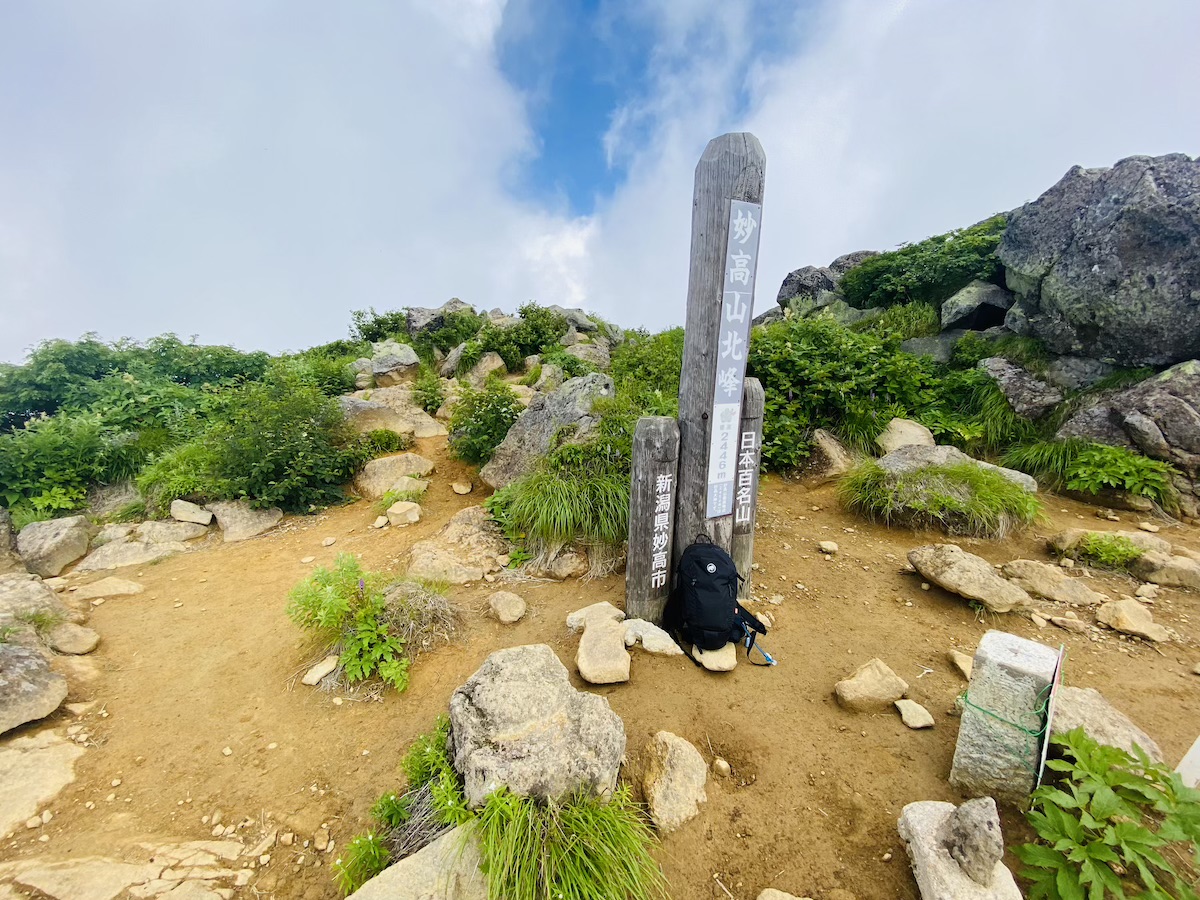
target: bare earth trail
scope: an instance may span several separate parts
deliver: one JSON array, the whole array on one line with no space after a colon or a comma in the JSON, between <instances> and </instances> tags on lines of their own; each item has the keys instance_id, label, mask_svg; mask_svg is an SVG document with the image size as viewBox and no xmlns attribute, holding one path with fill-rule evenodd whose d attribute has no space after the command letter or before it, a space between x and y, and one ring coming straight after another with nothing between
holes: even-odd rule
<instances>
[{"instance_id":1,"label":"bare earth trail","mask_svg":"<svg viewBox=\"0 0 1200 900\"><path fill-rule=\"evenodd\" d=\"M624 720L628 738L625 778L639 785L644 745L663 728L732 763L733 778L710 777L702 815L665 839L659 853L675 898L728 898L713 875L739 900L770 886L819 900L917 898L895 823L903 804L916 800L960 800L947 781L958 724L948 713L965 683L945 658L954 646L970 653L990 626L1068 648L1066 683L1097 688L1156 739L1173 765L1200 732L1200 678L1190 672L1200 658L1200 594L1163 589L1153 615L1183 638L1158 649L1110 633L1099 642L1011 615L979 621L963 601L902 572L907 550L945 537L868 526L839 510L830 487L811 491L773 477L763 481L752 609L770 611L777 626L764 642L780 664L774 670L741 664L728 676L708 675L684 659L651 657L635 650L630 683L600 690ZM624 580L514 583L531 610L516 626L503 626L483 614L493 584L450 589L465 624L455 643L419 658L407 693L385 692L381 701L354 702L298 685L296 676L318 651L283 614L289 589L308 573L343 552L359 554L365 567L403 574L411 543L434 534L456 510L482 501L484 494L454 495L449 484L470 472L444 454L444 437L414 447L438 464L419 525L373 531L374 507L364 502L286 521L280 530L241 544L211 544L153 565L114 573L143 583L145 594L110 599L94 610L90 624L103 636L92 681L73 680L70 701L98 701L80 720L65 709L22 733L83 723L95 741L76 765L76 780L48 805L55 817L40 830L19 829L0 844L0 861L97 856L145 862L141 843L211 839L212 826L201 821L219 808L223 823L255 820L242 831L249 845L268 827L297 834L295 845L274 847L269 865L255 869L239 897L336 898L329 867L340 846L366 827L368 807L382 791L400 787L397 764L411 741L445 711L450 695L494 649L548 642L572 672L577 639L563 626L566 613L600 599L623 605ZM909 731L896 714L851 714L835 705L833 684L876 655L910 683L910 696L927 707L938 723L931 731ZM1091 507L1045 494L1047 519L1032 531L1006 542L958 541L963 547L996 563L1019 557L1045 560L1044 536L1066 527L1135 528L1133 513L1116 525L1095 518ZM1115 597L1133 590L1129 578L1096 574L1090 585ZM1162 530L1171 541L1200 551L1200 529L1178 526ZM323 855L301 845L326 824L335 846ZM1008 844L1024 836L1017 811L1002 811ZM814 547L818 540L837 540L841 552L828 561Z\"/></svg>"}]
</instances>

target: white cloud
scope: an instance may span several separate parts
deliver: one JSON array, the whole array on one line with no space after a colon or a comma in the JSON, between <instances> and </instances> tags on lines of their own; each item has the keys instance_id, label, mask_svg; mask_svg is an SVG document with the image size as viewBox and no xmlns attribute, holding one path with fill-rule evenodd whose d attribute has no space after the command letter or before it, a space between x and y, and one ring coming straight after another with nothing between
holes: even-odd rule
<instances>
[{"instance_id":1,"label":"white cloud","mask_svg":"<svg viewBox=\"0 0 1200 900\"><path fill-rule=\"evenodd\" d=\"M1189 0L1162 0L1136 7L1121 0L1009 0L1003 3L861 1L777 6L765 55L753 40L761 7L710 0L610 0L606 13L635 19L657 35L644 88L615 112L604 148L628 176L589 218L574 218L511 195L514 173L538 151L522 96L501 77L494 48L507 6L503 0L412 0L406 5L215 2L203 4L70 6L70 16L50 3L0 9L0 278L0 359L13 359L38 338L98 331L107 337L175 332L251 348L297 348L343 336L350 308L437 304L454 295L483 307L513 308L524 301L583 303L622 324L661 327L684 318L693 170L707 139L723 131L752 130L766 148L768 163L758 309L766 309L787 270L865 247L883 248L977 220L1035 197L1074 164L1105 165L1132 153L1192 152L1200 145L1200 61L1190 45L1200 30L1200 7ZM530 15L531 4L514 0L513 14Z\"/></svg>"}]
</instances>

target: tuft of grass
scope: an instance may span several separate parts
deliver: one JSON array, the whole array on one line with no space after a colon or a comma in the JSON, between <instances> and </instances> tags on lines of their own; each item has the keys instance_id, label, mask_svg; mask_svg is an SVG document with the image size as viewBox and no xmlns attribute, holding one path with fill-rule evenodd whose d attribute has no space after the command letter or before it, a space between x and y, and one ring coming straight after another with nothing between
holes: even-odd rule
<instances>
[{"instance_id":1,"label":"tuft of grass","mask_svg":"<svg viewBox=\"0 0 1200 900\"><path fill-rule=\"evenodd\" d=\"M413 392L414 401L429 415L434 415L443 404L445 397L441 382L435 370L426 364L422 364L418 377L414 385Z\"/></svg>"},{"instance_id":2,"label":"tuft of grass","mask_svg":"<svg viewBox=\"0 0 1200 900\"><path fill-rule=\"evenodd\" d=\"M540 379L542 374L542 364L538 363L530 368L529 370L521 380L520 384L530 387L534 386Z\"/></svg>"},{"instance_id":3,"label":"tuft of grass","mask_svg":"<svg viewBox=\"0 0 1200 900\"><path fill-rule=\"evenodd\" d=\"M1032 523L1040 512L1040 505L1035 496L999 473L968 463L945 466L933 466L900 475L891 474L874 461L866 461L843 478L838 487L839 499L847 509L872 521L913 528L938 526L950 534L992 538L1001 538Z\"/></svg>"},{"instance_id":4,"label":"tuft of grass","mask_svg":"<svg viewBox=\"0 0 1200 900\"><path fill-rule=\"evenodd\" d=\"M333 864L334 879L339 889L346 896L358 890L365 883L383 871L391 861L391 854L385 842L373 832L368 832L352 839Z\"/></svg>"},{"instance_id":5,"label":"tuft of grass","mask_svg":"<svg viewBox=\"0 0 1200 900\"><path fill-rule=\"evenodd\" d=\"M851 330L868 333L885 340L903 341L912 338L938 334L940 330L940 313L937 307L929 303L921 302L912 302L889 307L877 318L851 326Z\"/></svg>"},{"instance_id":6,"label":"tuft of grass","mask_svg":"<svg viewBox=\"0 0 1200 900\"><path fill-rule=\"evenodd\" d=\"M146 502L135 500L125 504L106 517L105 522L119 524L142 521L146 516Z\"/></svg>"},{"instance_id":7,"label":"tuft of grass","mask_svg":"<svg viewBox=\"0 0 1200 900\"><path fill-rule=\"evenodd\" d=\"M388 490L375 504L375 508L379 514L383 514L395 503L404 501L411 502L419 502L427 491L423 488L405 491L397 490Z\"/></svg>"},{"instance_id":8,"label":"tuft of grass","mask_svg":"<svg viewBox=\"0 0 1200 900\"><path fill-rule=\"evenodd\" d=\"M13 618L18 622L33 628L40 638L45 638L50 631L62 623L64 619L63 615L46 610L38 610L36 611L25 611L17 613Z\"/></svg>"},{"instance_id":9,"label":"tuft of grass","mask_svg":"<svg viewBox=\"0 0 1200 900\"><path fill-rule=\"evenodd\" d=\"M369 459L409 449L412 444L411 436L397 433L388 429L373 429L360 438L364 457Z\"/></svg>"},{"instance_id":10,"label":"tuft of grass","mask_svg":"<svg viewBox=\"0 0 1200 900\"><path fill-rule=\"evenodd\" d=\"M1089 446L1089 442L1079 438L1069 438L1064 440L1043 440L1014 446L1004 453L1001 460L1003 466L1024 472L1032 476L1041 484L1051 490L1058 490L1065 486L1070 469L1080 453Z\"/></svg>"},{"instance_id":11,"label":"tuft of grass","mask_svg":"<svg viewBox=\"0 0 1200 900\"><path fill-rule=\"evenodd\" d=\"M1075 558L1085 561L1096 567L1117 570L1125 570L1143 555L1144 551L1138 547L1128 538L1117 535L1101 534L1092 532L1085 535L1078 543L1072 552Z\"/></svg>"},{"instance_id":12,"label":"tuft of grass","mask_svg":"<svg viewBox=\"0 0 1200 900\"><path fill-rule=\"evenodd\" d=\"M577 796L560 803L547 803L501 791L493 794L475 820L488 886L488 896L494 900L534 900L538 898L561 898L565 900L664 900L668 897L666 880L650 852L655 838L625 786L606 801L592 796Z\"/></svg>"},{"instance_id":13,"label":"tuft of grass","mask_svg":"<svg viewBox=\"0 0 1200 900\"><path fill-rule=\"evenodd\" d=\"M1164 509L1173 509L1179 500L1172 481L1173 469L1164 462L1151 459L1128 449L1103 445L1076 438L1062 440L1036 441L1013 447L1003 455L1002 465L1029 473L1053 490L1065 489L1095 495L1106 489L1124 491L1137 496L1145 497Z\"/></svg>"}]
</instances>

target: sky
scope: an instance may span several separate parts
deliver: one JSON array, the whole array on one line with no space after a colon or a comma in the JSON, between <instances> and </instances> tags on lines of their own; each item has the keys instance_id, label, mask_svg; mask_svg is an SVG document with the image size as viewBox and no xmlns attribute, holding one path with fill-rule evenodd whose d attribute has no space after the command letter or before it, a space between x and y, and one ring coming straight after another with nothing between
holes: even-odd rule
<instances>
[{"instance_id":1,"label":"sky","mask_svg":"<svg viewBox=\"0 0 1200 900\"><path fill-rule=\"evenodd\" d=\"M768 156L756 310L768 309L786 273L858 249L886 249L980 220L1034 199L1074 165L1105 166L1131 154L1200 153L1200 3L1190 0L682 0L217 0L0 0L0 361L17 362L41 340L95 333L108 340L166 333L247 349L296 350L347 336L351 309L436 306L456 296L484 310L532 302L582 306L624 326L667 327L684 321L694 167L708 140L728 131L750 131Z\"/></svg>"}]
</instances>

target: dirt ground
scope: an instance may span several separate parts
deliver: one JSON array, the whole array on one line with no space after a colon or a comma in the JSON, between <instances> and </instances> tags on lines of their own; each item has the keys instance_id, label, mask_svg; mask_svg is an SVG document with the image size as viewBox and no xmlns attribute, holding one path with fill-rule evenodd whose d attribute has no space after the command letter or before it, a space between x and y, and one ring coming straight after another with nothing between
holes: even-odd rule
<instances>
[{"instance_id":1,"label":"dirt ground","mask_svg":"<svg viewBox=\"0 0 1200 900\"><path fill-rule=\"evenodd\" d=\"M774 669L741 664L729 675L708 674L684 659L635 654L629 684L590 689L606 697L625 722L629 745L622 777L638 785L648 737L663 728L732 763L732 778L710 778L703 814L663 840L659 856L676 898L750 899L766 886L821 900L918 897L895 823L904 804L918 799L961 800L947 782L958 724L949 711L965 684L946 658L951 647L972 652L985 629L998 628L1067 649L1066 683L1097 688L1157 740L1173 765L1200 731L1200 678L1190 673L1200 656L1200 595L1164 589L1153 609L1156 618L1183 638L1158 648L1109 635L1099 642L1011 615L980 620L962 601L903 572L907 550L945 537L869 526L838 509L831 486L812 491L773 477L763 479L753 592L777 623L764 643L780 664ZM443 437L414 448L439 463L419 525L373 531L375 509L365 502L285 521L283 529L237 545L210 542L196 551L114 574L144 583L145 594L110 599L94 609L90 625L102 635L92 681L73 678L70 701L97 701L80 721L64 709L26 732L83 721L94 743L76 765L77 779L50 805L55 818L38 832L21 830L0 844L0 860L102 855L139 861L139 841L204 840L212 829L201 820L219 809L225 822L247 818L297 833L297 845L276 848L269 866L257 869L244 897L337 898L329 867L338 847L366 827L368 807L380 793L401 786L397 765L413 737L430 728L454 691L495 648L541 642L551 645L572 672L576 640L563 625L567 612L600 600L623 604L624 580L517 583L531 610L516 626L503 626L484 615L490 583L450 589L464 619L459 640L417 660L409 691L359 703L299 685L297 676L318 651L283 614L289 588L343 551L359 554L365 567L403 574L408 547L436 532L457 509L482 502L483 494L454 495L449 484L469 471L445 457ZM894 669L937 720L933 730L909 731L896 714L852 714L836 706L833 684L875 655ZM1120 525L1095 518L1092 507L1046 495L1046 520L1030 532L1004 542L959 541L965 548L997 563L1018 557L1045 559L1044 536L1066 527L1135 528L1136 516L1122 512ZM326 824L335 850L318 858L298 844ZM1162 536L1200 551L1200 529L1163 524ZM1133 591L1130 579L1097 573L1090 585L1113 596ZM1009 845L1024 835L1018 810L1002 810ZM814 547L823 539L837 540L841 551L828 561Z\"/></svg>"}]
</instances>

